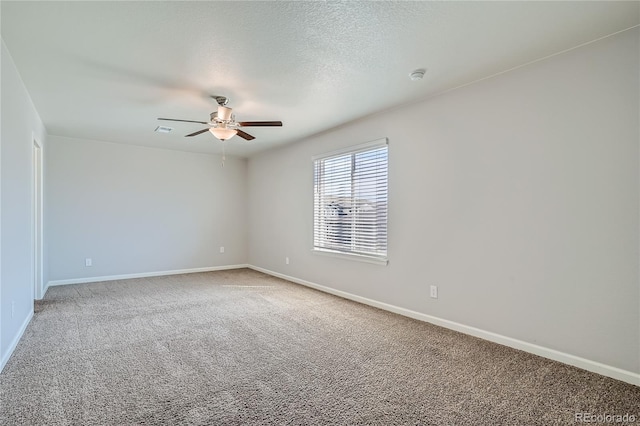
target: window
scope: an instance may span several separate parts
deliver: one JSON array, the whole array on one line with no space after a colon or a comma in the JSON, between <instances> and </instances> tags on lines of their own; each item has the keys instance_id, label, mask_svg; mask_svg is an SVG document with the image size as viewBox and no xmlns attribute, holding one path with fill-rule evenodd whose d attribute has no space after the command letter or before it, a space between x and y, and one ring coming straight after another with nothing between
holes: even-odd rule
<instances>
[{"instance_id":1,"label":"window","mask_svg":"<svg viewBox=\"0 0 640 426\"><path fill-rule=\"evenodd\" d=\"M314 158L314 224L313 249L318 252L354 255L363 259L387 264L387 239L388 147L387 138Z\"/></svg>"}]
</instances>

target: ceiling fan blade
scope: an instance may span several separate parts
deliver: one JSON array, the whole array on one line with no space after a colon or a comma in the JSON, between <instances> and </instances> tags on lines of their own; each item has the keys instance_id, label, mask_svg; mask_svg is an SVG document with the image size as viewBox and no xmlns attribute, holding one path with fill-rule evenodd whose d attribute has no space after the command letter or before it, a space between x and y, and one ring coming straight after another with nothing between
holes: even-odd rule
<instances>
[{"instance_id":1,"label":"ceiling fan blade","mask_svg":"<svg viewBox=\"0 0 640 426\"><path fill-rule=\"evenodd\" d=\"M171 121L183 122L187 122L203 124L209 124L208 122L196 121L188 120L176 119L162 118L158 118L158 120Z\"/></svg>"},{"instance_id":2,"label":"ceiling fan blade","mask_svg":"<svg viewBox=\"0 0 640 426\"><path fill-rule=\"evenodd\" d=\"M271 126L281 126L283 125L281 121L247 121L243 122L238 122L238 125L243 126L260 126L264 127Z\"/></svg>"},{"instance_id":3,"label":"ceiling fan blade","mask_svg":"<svg viewBox=\"0 0 640 426\"><path fill-rule=\"evenodd\" d=\"M203 133L209 131L209 128L207 128L202 130L186 135L184 136L186 137L190 137L198 135Z\"/></svg>"},{"instance_id":4,"label":"ceiling fan blade","mask_svg":"<svg viewBox=\"0 0 640 426\"><path fill-rule=\"evenodd\" d=\"M246 140L251 140L255 139L255 137L241 130L237 129L236 130L237 132L237 136L241 137Z\"/></svg>"}]
</instances>

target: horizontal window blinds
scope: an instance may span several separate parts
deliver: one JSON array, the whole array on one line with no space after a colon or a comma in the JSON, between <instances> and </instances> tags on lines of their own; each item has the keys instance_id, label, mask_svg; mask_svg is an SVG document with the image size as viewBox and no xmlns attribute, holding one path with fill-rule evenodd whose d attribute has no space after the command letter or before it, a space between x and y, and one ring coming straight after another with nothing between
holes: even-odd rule
<instances>
[{"instance_id":1,"label":"horizontal window blinds","mask_svg":"<svg viewBox=\"0 0 640 426\"><path fill-rule=\"evenodd\" d=\"M385 139L377 144L366 143L366 147L314 160L314 249L359 255L382 259L387 258L387 214L388 182L388 148Z\"/></svg>"}]
</instances>

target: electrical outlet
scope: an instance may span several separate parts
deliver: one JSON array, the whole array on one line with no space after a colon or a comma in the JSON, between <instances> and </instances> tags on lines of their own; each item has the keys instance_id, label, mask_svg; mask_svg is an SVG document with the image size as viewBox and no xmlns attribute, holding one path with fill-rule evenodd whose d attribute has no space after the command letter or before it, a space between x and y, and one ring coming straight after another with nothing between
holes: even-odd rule
<instances>
[{"instance_id":1,"label":"electrical outlet","mask_svg":"<svg viewBox=\"0 0 640 426\"><path fill-rule=\"evenodd\" d=\"M225 251L225 250L224 246L221 246L220 249L220 253L224 253Z\"/></svg>"},{"instance_id":2,"label":"electrical outlet","mask_svg":"<svg viewBox=\"0 0 640 426\"><path fill-rule=\"evenodd\" d=\"M438 290L437 286L433 285L431 285L430 288L430 297L436 299L438 298Z\"/></svg>"},{"instance_id":3,"label":"electrical outlet","mask_svg":"<svg viewBox=\"0 0 640 426\"><path fill-rule=\"evenodd\" d=\"M285 257L285 262L288 266L290 262L289 257Z\"/></svg>"},{"instance_id":4,"label":"electrical outlet","mask_svg":"<svg viewBox=\"0 0 640 426\"><path fill-rule=\"evenodd\" d=\"M11 304L11 318L13 318L15 313L15 301L12 301Z\"/></svg>"},{"instance_id":5,"label":"electrical outlet","mask_svg":"<svg viewBox=\"0 0 640 426\"><path fill-rule=\"evenodd\" d=\"M85 261L85 266L87 267L91 267L92 265L92 259L90 258L86 258Z\"/></svg>"}]
</instances>

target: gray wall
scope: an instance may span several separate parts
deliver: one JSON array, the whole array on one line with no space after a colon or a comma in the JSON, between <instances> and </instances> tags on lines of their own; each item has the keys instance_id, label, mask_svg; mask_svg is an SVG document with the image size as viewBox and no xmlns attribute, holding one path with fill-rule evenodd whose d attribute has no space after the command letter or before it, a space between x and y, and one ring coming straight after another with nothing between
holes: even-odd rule
<instances>
[{"instance_id":1,"label":"gray wall","mask_svg":"<svg viewBox=\"0 0 640 426\"><path fill-rule=\"evenodd\" d=\"M0 134L0 196L1 200L0 231L0 370L6 361L28 319L33 314L34 280L32 264L33 243L32 228L32 187L33 183L32 154L34 136L44 147L46 143L46 132L11 58L10 54L2 41L1 52L1 118L2 126ZM12 303L15 311L12 317Z\"/></svg>"},{"instance_id":2,"label":"gray wall","mask_svg":"<svg viewBox=\"0 0 640 426\"><path fill-rule=\"evenodd\" d=\"M45 227L49 256L49 277L51 281L212 267L247 263L246 210L246 175L247 163L245 159L227 158L224 169L218 156L50 136L46 158L46 222ZM85 268L85 258L91 258L94 266ZM220 253L220 246L225 246L225 254Z\"/></svg>"},{"instance_id":3,"label":"gray wall","mask_svg":"<svg viewBox=\"0 0 640 426\"><path fill-rule=\"evenodd\" d=\"M424 101L374 116L249 160L249 264L359 296L452 321L633 372L640 372L639 264L639 184L638 179L639 137L638 33L636 29ZM389 140L389 266L381 266L312 254L312 155L388 136ZM439 285L439 299L428 298L430 284ZM291 265L285 265L285 255L291 258Z\"/></svg>"}]
</instances>

